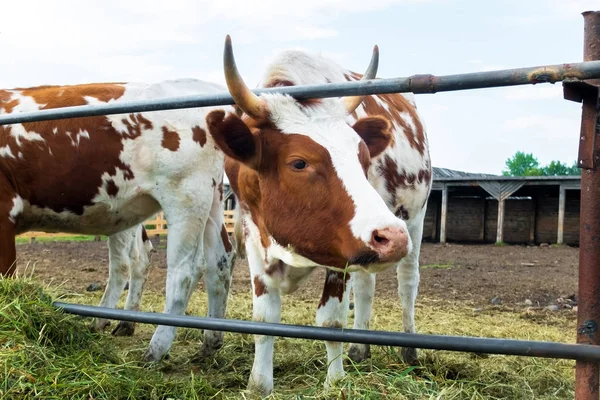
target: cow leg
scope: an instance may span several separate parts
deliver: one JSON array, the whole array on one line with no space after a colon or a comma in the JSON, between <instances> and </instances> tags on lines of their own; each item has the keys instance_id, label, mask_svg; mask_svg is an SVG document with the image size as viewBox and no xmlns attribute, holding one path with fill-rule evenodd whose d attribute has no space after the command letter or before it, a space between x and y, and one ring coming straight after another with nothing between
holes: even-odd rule
<instances>
[{"instance_id":1,"label":"cow leg","mask_svg":"<svg viewBox=\"0 0 600 400\"><path fill-rule=\"evenodd\" d=\"M22 199L14 193L10 184L3 175L0 174L0 276L12 277L16 269L16 248L15 244L16 230L16 219L22 211L23 206Z\"/></svg>"},{"instance_id":2,"label":"cow leg","mask_svg":"<svg viewBox=\"0 0 600 400\"><path fill-rule=\"evenodd\" d=\"M261 322L279 323L281 316L281 303L280 292L278 288L267 287L265 283L271 281L266 277L264 262L258 249L252 244L246 242L246 254L250 269L251 281L253 293L253 320ZM271 393L273 389L273 358L274 336L254 335L255 348L255 352L252 370L249 378L248 385L249 390L265 396Z\"/></svg>"},{"instance_id":3,"label":"cow leg","mask_svg":"<svg viewBox=\"0 0 600 400\"><path fill-rule=\"evenodd\" d=\"M126 281L127 274L131 266L130 249L135 239L135 228L130 228L109 236L108 240L109 258L109 275L106 288L99 304L100 307L115 308L118 301L124 288ZM110 323L108 319L102 318L92 319L90 326L91 331L102 332Z\"/></svg>"},{"instance_id":4,"label":"cow leg","mask_svg":"<svg viewBox=\"0 0 600 400\"><path fill-rule=\"evenodd\" d=\"M398 291L403 310L403 328L405 333L415 333L415 324L414 320L415 302L418 292L418 288L420 276L419 271L419 260L423 227L422 220L424 213L424 209L420 220L416 219L412 221L413 223L408 227L413 245L412 251L402 260L397 268ZM401 352L403 360L410 365L416 365L418 361L416 348L403 348Z\"/></svg>"},{"instance_id":5,"label":"cow leg","mask_svg":"<svg viewBox=\"0 0 600 400\"><path fill-rule=\"evenodd\" d=\"M204 236L205 251L207 263L207 267L205 275L205 285L208 295L208 316L215 318L225 318L227 303L232 271L235 260L235 255L224 224L223 206L220 197L220 193L216 191L210 218L207 223ZM224 332L218 331L204 330L204 339L201 347L195 358L196 361L212 355L222 347Z\"/></svg>"},{"instance_id":6,"label":"cow leg","mask_svg":"<svg viewBox=\"0 0 600 400\"><path fill-rule=\"evenodd\" d=\"M144 287L146 282L152 254L154 250L152 244L149 239L144 240L143 229L143 225L139 224L135 230L135 236L131 243L129 254L130 256L129 287L124 309L127 310L134 310L139 311L141 308L141 303ZM116 336L132 336L135 331L135 322L129 321L120 321L111 333Z\"/></svg>"},{"instance_id":7,"label":"cow leg","mask_svg":"<svg viewBox=\"0 0 600 400\"><path fill-rule=\"evenodd\" d=\"M317 325L323 327L329 327L342 328L346 327L348 310L349 289L347 283L350 277L350 273L339 272L331 270L327 270L322 296L318 307L316 319ZM325 385L328 387L343 378L345 374L343 364L342 353L343 355L343 343L337 342L325 341L328 361L328 370Z\"/></svg>"},{"instance_id":8,"label":"cow leg","mask_svg":"<svg viewBox=\"0 0 600 400\"><path fill-rule=\"evenodd\" d=\"M16 269L16 253L15 238L16 234L15 225L8 217L0 217L0 276L4 276L9 277L13 276Z\"/></svg>"},{"instance_id":9,"label":"cow leg","mask_svg":"<svg viewBox=\"0 0 600 400\"><path fill-rule=\"evenodd\" d=\"M180 187L193 187L198 188L194 194L189 194L175 190L171 192L163 193L163 197L171 193L173 197L165 198L161 202L168 224L167 245L167 256L166 301L163 313L182 315L186 309L190 298L206 265L204 254L203 236L211 203L212 191L207 198L205 191L197 186L199 182L191 182L181 182ZM176 327L159 325L155 331L144 357L145 361L158 361L167 353L171 346L176 334ZM194 180L201 181L207 177L195 176ZM205 187L209 187L210 183L205 183Z\"/></svg>"},{"instance_id":10,"label":"cow leg","mask_svg":"<svg viewBox=\"0 0 600 400\"><path fill-rule=\"evenodd\" d=\"M354 296L355 313L353 329L369 329L369 326L372 313L372 305L374 296L375 288L376 275L363 271L352 272L352 288ZM370 349L370 345L366 344L355 344L350 345L348 353L349 358L354 362L361 362L371 357Z\"/></svg>"}]
</instances>

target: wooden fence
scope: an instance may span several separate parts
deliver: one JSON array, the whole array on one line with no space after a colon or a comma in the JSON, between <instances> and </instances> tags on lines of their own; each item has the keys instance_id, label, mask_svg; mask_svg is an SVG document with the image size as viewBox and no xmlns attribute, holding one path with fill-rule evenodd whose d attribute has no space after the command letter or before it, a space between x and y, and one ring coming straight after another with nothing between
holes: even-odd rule
<instances>
[{"instance_id":1,"label":"wooden fence","mask_svg":"<svg viewBox=\"0 0 600 400\"><path fill-rule=\"evenodd\" d=\"M168 231L167 226L167 222L165 218L163 212L159 212L152 218L145 221L146 230L149 236L157 236L166 235ZM18 238L29 238L31 242L34 242L36 238L52 238L59 237L64 238L82 236L90 236L88 235L66 233L57 233L35 232L27 232L18 236ZM234 210L225 210L224 213L225 223L226 229L229 234L233 234L234 222ZM100 237L96 237L98 241Z\"/></svg>"}]
</instances>

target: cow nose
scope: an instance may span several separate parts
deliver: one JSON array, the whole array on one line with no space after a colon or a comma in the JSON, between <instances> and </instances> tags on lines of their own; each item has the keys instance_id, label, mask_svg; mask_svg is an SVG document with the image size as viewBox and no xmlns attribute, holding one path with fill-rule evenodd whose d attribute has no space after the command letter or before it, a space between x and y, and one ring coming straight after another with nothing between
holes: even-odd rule
<instances>
[{"instance_id":1,"label":"cow nose","mask_svg":"<svg viewBox=\"0 0 600 400\"><path fill-rule=\"evenodd\" d=\"M373 231L370 246L380 255L380 261L399 261L407 255L409 239L406 230L399 228L393 228L388 228L378 229Z\"/></svg>"}]
</instances>

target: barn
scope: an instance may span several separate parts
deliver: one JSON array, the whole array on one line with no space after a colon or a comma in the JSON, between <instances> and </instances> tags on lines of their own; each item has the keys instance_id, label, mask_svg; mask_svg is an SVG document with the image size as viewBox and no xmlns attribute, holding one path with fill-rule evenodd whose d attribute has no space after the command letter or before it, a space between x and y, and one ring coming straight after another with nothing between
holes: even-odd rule
<instances>
[{"instance_id":1,"label":"barn","mask_svg":"<svg viewBox=\"0 0 600 400\"><path fill-rule=\"evenodd\" d=\"M579 245L579 225L581 176L542 176L512 177L458 171L442 168L434 168L433 186L428 205L423 237L424 241L441 242L534 244L551 243L574 245Z\"/></svg>"},{"instance_id":2,"label":"barn","mask_svg":"<svg viewBox=\"0 0 600 400\"><path fill-rule=\"evenodd\" d=\"M552 243L574 245L579 245L579 225L581 176L543 176L511 177L489 174L464 172L445 168L434 167L432 192L428 203L423 235L423 240L429 242L490 243L533 244ZM234 210L235 200L229 185L225 184L226 210Z\"/></svg>"}]
</instances>

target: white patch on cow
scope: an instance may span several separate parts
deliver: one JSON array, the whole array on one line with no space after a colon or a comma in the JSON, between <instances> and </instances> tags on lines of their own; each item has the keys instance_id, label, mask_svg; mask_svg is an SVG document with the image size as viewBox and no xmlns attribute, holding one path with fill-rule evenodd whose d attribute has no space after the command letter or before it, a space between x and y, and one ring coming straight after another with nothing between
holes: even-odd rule
<instances>
[{"instance_id":1,"label":"white patch on cow","mask_svg":"<svg viewBox=\"0 0 600 400\"><path fill-rule=\"evenodd\" d=\"M316 322L318 326L327 327L346 328L347 324L348 305L350 288L346 287L343 294L341 302L337 297L329 297L323 306L318 307L316 318ZM343 343L337 342L325 341L328 361L328 370L325 385L328 386L342 379L345 375L343 363ZM330 274L327 279L331 285L340 279L336 274Z\"/></svg>"},{"instance_id":2,"label":"white patch on cow","mask_svg":"<svg viewBox=\"0 0 600 400\"><path fill-rule=\"evenodd\" d=\"M15 157L10 148L7 144L6 146L0 147L0 157L15 158Z\"/></svg>"},{"instance_id":3,"label":"white patch on cow","mask_svg":"<svg viewBox=\"0 0 600 400\"><path fill-rule=\"evenodd\" d=\"M43 137L39 134L35 132L29 132L24 128L22 124L13 124L10 131L10 136L14 137L17 146L22 146L22 140L33 142L37 141L40 142L44 142Z\"/></svg>"},{"instance_id":4,"label":"white patch on cow","mask_svg":"<svg viewBox=\"0 0 600 400\"><path fill-rule=\"evenodd\" d=\"M15 223L17 217L22 213L24 208L24 203L22 197L18 195L13 198L13 206L10 211L9 214L9 220L13 223Z\"/></svg>"},{"instance_id":5,"label":"white patch on cow","mask_svg":"<svg viewBox=\"0 0 600 400\"><path fill-rule=\"evenodd\" d=\"M19 152L18 154L18 158L21 160L25 159L24 158L24 156L22 152Z\"/></svg>"}]
</instances>

